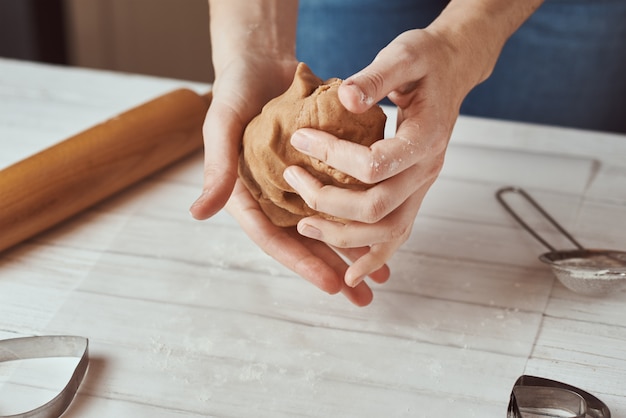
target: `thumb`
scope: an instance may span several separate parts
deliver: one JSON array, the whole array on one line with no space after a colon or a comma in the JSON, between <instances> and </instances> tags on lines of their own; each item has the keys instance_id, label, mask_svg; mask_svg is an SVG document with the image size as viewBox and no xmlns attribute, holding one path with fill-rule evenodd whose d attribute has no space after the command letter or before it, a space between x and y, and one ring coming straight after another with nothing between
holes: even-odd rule
<instances>
[{"instance_id":1,"label":"thumb","mask_svg":"<svg viewBox=\"0 0 626 418\"><path fill-rule=\"evenodd\" d=\"M380 51L373 61L362 70L344 80L339 89L338 93L341 103L350 111L354 113L363 113L390 93L415 80L419 77L418 70L415 65L416 61L408 48L401 43L399 37Z\"/></svg>"},{"instance_id":2,"label":"thumb","mask_svg":"<svg viewBox=\"0 0 626 418\"><path fill-rule=\"evenodd\" d=\"M214 100L208 112L203 126L204 142L204 181L202 193L190 208L191 215L197 219L207 219L222 209L230 197L237 177L238 159L240 145L244 127L240 119L232 109Z\"/></svg>"}]
</instances>

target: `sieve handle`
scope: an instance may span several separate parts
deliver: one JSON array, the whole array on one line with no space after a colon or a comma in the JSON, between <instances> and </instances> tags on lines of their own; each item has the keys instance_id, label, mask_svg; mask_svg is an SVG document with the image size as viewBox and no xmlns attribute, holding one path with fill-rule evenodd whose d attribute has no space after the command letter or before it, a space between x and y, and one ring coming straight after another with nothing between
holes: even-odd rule
<instances>
[{"instance_id":1,"label":"sieve handle","mask_svg":"<svg viewBox=\"0 0 626 418\"><path fill-rule=\"evenodd\" d=\"M520 225L536 239L552 252L557 251L556 249L543 238L523 220L521 218L509 205L502 196L507 193L515 193L522 196L562 234L580 250L586 249L580 244L558 223L526 192L522 188L510 186L499 189L496 193L496 198L500 203L513 217Z\"/></svg>"}]
</instances>

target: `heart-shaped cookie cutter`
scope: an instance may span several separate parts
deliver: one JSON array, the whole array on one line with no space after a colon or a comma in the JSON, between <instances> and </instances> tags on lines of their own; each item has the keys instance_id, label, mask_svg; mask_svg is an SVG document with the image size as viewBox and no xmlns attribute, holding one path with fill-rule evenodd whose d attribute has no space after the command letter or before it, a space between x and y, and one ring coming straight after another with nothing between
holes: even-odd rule
<instances>
[{"instance_id":1,"label":"heart-shaped cookie cutter","mask_svg":"<svg viewBox=\"0 0 626 418\"><path fill-rule=\"evenodd\" d=\"M507 418L538 418L542 417L565 418L611 418L610 409L596 397L585 391L573 386L553 380L523 374L516 382L512 390L507 412Z\"/></svg>"},{"instance_id":2,"label":"heart-shaped cookie cutter","mask_svg":"<svg viewBox=\"0 0 626 418\"><path fill-rule=\"evenodd\" d=\"M0 362L43 358L66 357L76 357L80 359L67 384L56 397L38 408L25 412L7 416L0 416L0 418L57 418L62 415L72 402L85 375L89 364L88 347L88 339L84 337L58 335L60 336L40 336L13 338L0 341Z\"/></svg>"}]
</instances>

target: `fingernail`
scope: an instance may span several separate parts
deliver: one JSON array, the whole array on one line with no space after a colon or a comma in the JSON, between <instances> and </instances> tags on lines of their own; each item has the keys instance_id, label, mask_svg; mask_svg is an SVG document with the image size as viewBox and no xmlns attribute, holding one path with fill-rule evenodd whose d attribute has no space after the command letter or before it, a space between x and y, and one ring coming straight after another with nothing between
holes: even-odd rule
<instances>
[{"instance_id":1,"label":"fingernail","mask_svg":"<svg viewBox=\"0 0 626 418\"><path fill-rule=\"evenodd\" d=\"M201 205L206 199L207 191L203 191L198 198L194 201L190 207L192 209L196 207Z\"/></svg>"},{"instance_id":2,"label":"fingernail","mask_svg":"<svg viewBox=\"0 0 626 418\"><path fill-rule=\"evenodd\" d=\"M353 279L346 279L346 284L350 287L354 288L360 284L363 281L364 277L365 276L361 276Z\"/></svg>"},{"instance_id":3,"label":"fingernail","mask_svg":"<svg viewBox=\"0 0 626 418\"><path fill-rule=\"evenodd\" d=\"M322 234L320 230L316 228L309 224L302 222L297 225L297 229L300 234L309 238L320 240L322 239Z\"/></svg>"},{"instance_id":4,"label":"fingernail","mask_svg":"<svg viewBox=\"0 0 626 418\"><path fill-rule=\"evenodd\" d=\"M367 95L354 81L353 79L348 79L345 83L346 87L350 88L356 95L359 99L359 102L368 106L372 105L374 101L372 97ZM356 78L360 76L358 75L353 77Z\"/></svg>"},{"instance_id":5,"label":"fingernail","mask_svg":"<svg viewBox=\"0 0 626 418\"><path fill-rule=\"evenodd\" d=\"M202 206L206 200L208 194L207 191L203 191L199 197L192 203L189 209L189 212L191 216L195 219L202 219L201 210L199 212L198 209L202 207Z\"/></svg>"},{"instance_id":6,"label":"fingernail","mask_svg":"<svg viewBox=\"0 0 626 418\"><path fill-rule=\"evenodd\" d=\"M295 190L297 191L300 185L300 182L296 174L294 174L294 170L289 167L284 170L283 175L284 180Z\"/></svg>"},{"instance_id":7,"label":"fingernail","mask_svg":"<svg viewBox=\"0 0 626 418\"><path fill-rule=\"evenodd\" d=\"M310 140L308 135L307 135L300 130L297 130L291 137L290 142L293 147L300 151L305 152L305 153L309 151Z\"/></svg>"}]
</instances>

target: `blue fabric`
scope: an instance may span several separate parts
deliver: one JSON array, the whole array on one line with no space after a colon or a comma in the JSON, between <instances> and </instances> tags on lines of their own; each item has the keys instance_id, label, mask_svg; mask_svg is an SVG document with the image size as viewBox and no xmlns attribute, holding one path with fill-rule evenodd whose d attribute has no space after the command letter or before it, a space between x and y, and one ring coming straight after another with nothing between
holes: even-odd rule
<instances>
[{"instance_id":1,"label":"blue fabric","mask_svg":"<svg viewBox=\"0 0 626 418\"><path fill-rule=\"evenodd\" d=\"M626 132L626 0L547 0L507 42L490 78L470 92L461 109L463 114L618 132ZM448 1L442 0L300 0L297 46L298 59L307 63L317 75L323 78L336 77L346 78L369 64L379 50L404 31L427 26L441 11Z\"/></svg>"}]
</instances>

